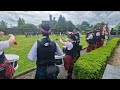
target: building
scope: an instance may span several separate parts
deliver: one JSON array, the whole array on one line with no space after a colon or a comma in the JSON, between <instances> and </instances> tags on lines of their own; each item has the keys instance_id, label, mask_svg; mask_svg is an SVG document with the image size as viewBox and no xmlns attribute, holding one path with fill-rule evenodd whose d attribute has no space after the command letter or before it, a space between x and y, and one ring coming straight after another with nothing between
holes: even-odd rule
<instances>
[{"instance_id":1,"label":"building","mask_svg":"<svg viewBox=\"0 0 120 90\"><path fill-rule=\"evenodd\" d=\"M55 28L57 21L56 21L54 16L52 20L52 15L49 15L49 21L42 21L42 25L43 24L45 23L50 25L52 33L53 32L56 30Z\"/></svg>"},{"instance_id":2,"label":"building","mask_svg":"<svg viewBox=\"0 0 120 90\"><path fill-rule=\"evenodd\" d=\"M45 23L50 25L50 27L52 23L53 25L56 21L54 16L52 21L52 15L49 15L49 21L42 21L42 24Z\"/></svg>"}]
</instances>

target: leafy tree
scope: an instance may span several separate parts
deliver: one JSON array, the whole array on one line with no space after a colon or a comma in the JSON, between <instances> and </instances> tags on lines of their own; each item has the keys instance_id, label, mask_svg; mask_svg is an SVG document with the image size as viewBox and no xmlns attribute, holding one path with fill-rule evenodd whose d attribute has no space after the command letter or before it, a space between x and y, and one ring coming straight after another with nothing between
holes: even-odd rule
<instances>
[{"instance_id":1,"label":"leafy tree","mask_svg":"<svg viewBox=\"0 0 120 90\"><path fill-rule=\"evenodd\" d=\"M75 25L70 21L67 21L67 30L71 30L75 29Z\"/></svg>"},{"instance_id":2,"label":"leafy tree","mask_svg":"<svg viewBox=\"0 0 120 90\"><path fill-rule=\"evenodd\" d=\"M4 28L7 28L7 23L6 22L2 20L1 22L0 20L0 30L2 30L3 32Z\"/></svg>"},{"instance_id":3,"label":"leafy tree","mask_svg":"<svg viewBox=\"0 0 120 90\"><path fill-rule=\"evenodd\" d=\"M18 21L17 21L19 29L20 27L21 29L21 26L25 25L25 20L24 19L19 17Z\"/></svg>"},{"instance_id":4,"label":"leafy tree","mask_svg":"<svg viewBox=\"0 0 120 90\"><path fill-rule=\"evenodd\" d=\"M0 23L0 24L3 28L7 28L7 23L2 20Z\"/></svg>"},{"instance_id":5,"label":"leafy tree","mask_svg":"<svg viewBox=\"0 0 120 90\"><path fill-rule=\"evenodd\" d=\"M64 16L63 18L61 14L56 25L56 30L59 32L66 31L67 29L67 24Z\"/></svg>"},{"instance_id":6,"label":"leafy tree","mask_svg":"<svg viewBox=\"0 0 120 90\"><path fill-rule=\"evenodd\" d=\"M113 28L118 31L119 29L120 31L120 23L119 23Z\"/></svg>"},{"instance_id":7,"label":"leafy tree","mask_svg":"<svg viewBox=\"0 0 120 90\"><path fill-rule=\"evenodd\" d=\"M99 23L98 23L94 25L94 28L98 28L102 25L103 26L105 26L105 23L103 22Z\"/></svg>"},{"instance_id":8,"label":"leafy tree","mask_svg":"<svg viewBox=\"0 0 120 90\"><path fill-rule=\"evenodd\" d=\"M83 21L81 25L80 24L81 29L87 30L86 29L90 28L90 24L86 21Z\"/></svg>"}]
</instances>

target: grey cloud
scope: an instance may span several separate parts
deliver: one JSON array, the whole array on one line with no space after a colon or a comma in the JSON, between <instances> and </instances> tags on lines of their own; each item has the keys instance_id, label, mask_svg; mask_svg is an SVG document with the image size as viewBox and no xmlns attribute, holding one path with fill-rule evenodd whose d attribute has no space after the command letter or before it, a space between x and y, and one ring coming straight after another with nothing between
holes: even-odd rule
<instances>
[{"instance_id":1,"label":"grey cloud","mask_svg":"<svg viewBox=\"0 0 120 90\"><path fill-rule=\"evenodd\" d=\"M120 11L0 11L0 20L2 20L6 21L6 22L11 24L16 25L17 23L18 18L21 17L25 19L26 23L32 23L36 25L40 24L42 21L43 20L49 20L49 14L52 14L54 18L55 16L57 21L58 19L60 15L60 14L64 16L67 19L65 20L70 20L75 24L80 24L83 22L81 21L86 21L90 23L91 24L96 24L98 22L102 22L102 21L106 23L109 22L110 25L112 26L118 23L119 21L120 23Z\"/></svg>"}]
</instances>

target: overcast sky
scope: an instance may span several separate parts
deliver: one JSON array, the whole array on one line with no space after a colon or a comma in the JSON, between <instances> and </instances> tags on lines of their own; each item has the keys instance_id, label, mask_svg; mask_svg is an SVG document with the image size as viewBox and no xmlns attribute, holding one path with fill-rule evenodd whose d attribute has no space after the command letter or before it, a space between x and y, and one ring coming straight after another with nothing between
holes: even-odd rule
<instances>
[{"instance_id":1,"label":"overcast sky","mask_svg":"<svg viewBox=\"0 0 120 90\"><path fill-rule=\"evenodd\" d=\"M49 16L51 13L54 18L55 16L57 21L58 19L60 15L60 14L64 16L66 19L67 20L71 20L75 25L77 24L81 24L82 21L86 21L93 25L99 22L103 22L102 21L106 23L109 23L109 26L113 27L115 25L120 22L120 11L0 11L0 21L3 20L9 24L12 24L13 26L17 25L17 21L19 17L24 18L26 22L27 23L31 23L37 25L41 24L42 20L49 20Z\"/></svg>"}]
</instances>

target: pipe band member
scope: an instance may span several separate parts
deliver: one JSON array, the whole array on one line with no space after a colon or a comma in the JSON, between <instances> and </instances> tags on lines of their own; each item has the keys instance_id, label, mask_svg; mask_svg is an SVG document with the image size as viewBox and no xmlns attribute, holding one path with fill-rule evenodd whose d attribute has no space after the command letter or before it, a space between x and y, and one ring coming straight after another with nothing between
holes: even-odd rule
<instances>
[{"instance_id":1,"label":"pipe band member","mask_svg":"<svg viewBox=\"0 0 120 90\"><path fill-rule=\"evenodd\" d=\"M41 28L40 30L42 34L42 39L35 42L28 55L28 58L32 61L36 61L36 65L37 67L35 77L35 79L57 79L57 76L59 72L58 68L55 65L55 53L57 53L59 55L63 55L63 53L58 44L50 39L49 36L50 26L47 24L41 24Z\"/></svg>"},{"instance_id":2,"label":"pipe band member","mask_svg":"<svg viewBox=\"0 0 120 90\"><path fill-rule=\"evenodd\" d=\"M88 41L88 46L86 52L92 52L90 51L95 50L95 41L93 39L93 33L91 32L89 32L89 34L87 38L86 39L87 43Z\"/></svg>"},{"instance_id":3,"label":"pipe band member","mask_svg":"<svg viewBox=\"0 0 120 90\"><path fill-rule=\"evenodd\" d=\"M105 36L105 30L104 33L101 34L101 46L105 45L104 44Z\"/></svg>"},{"instance_id":4,"label":"pipe band member","mask_svg":"<svg viewBox=\"0 0 120 90\"><path fill-rule=\"evenodd\" d=\"M78 48L77 53L78 53L76 58L77 60L80 56L80 52L82 49L82 45L80 45L80 40L82 37L81 33L80 33L78 28L75 28L74 30L74 34L76 37L76 41L78 45Z\"/></svg>"},{"instance_id":5,"label":"pipe band member","mask_svg":"<svg viewBox=\"0 0 120 90\"><path fill-rule=\"evenodd\" d=\"M6 58L4 54L4 50L10 47L10 44L14 44L15 38L12 34L9 34L9 38L10 36L9 40L4 41L0 41L0 79L13 79L13 75L14 71L15 71L13 66L11 64ZM0 39L4 34L4 32L0 32Z\"/></svg>"},{"instance_id":6,"label":"pipe band member","mask_svg":"<svg viewBox=\"0 0 120 90\"><path fill-rule=\"evenodd\" d=\"M64 39L60 36L60 43L65 46L66 46L65 56L64 61L64 66L67 71L67 79L72 79L72 76L73 66L76 61L77 51L77 46L76 39L74 34L69 34L68 36L68 40ZM63 42L63 40L64 40L64 41Z\"/></svg>"},{"instance_id":7,"label":"pipe band member","mask_svg":"<svg viewBox=\"0 0 120 90\"><path fill-rule=\"evenodd\" d=\"M97 35L96 47L97 48L101 47L101 34L99 30L97 30L96 37Z\"/></svg>"}]
</instances>

